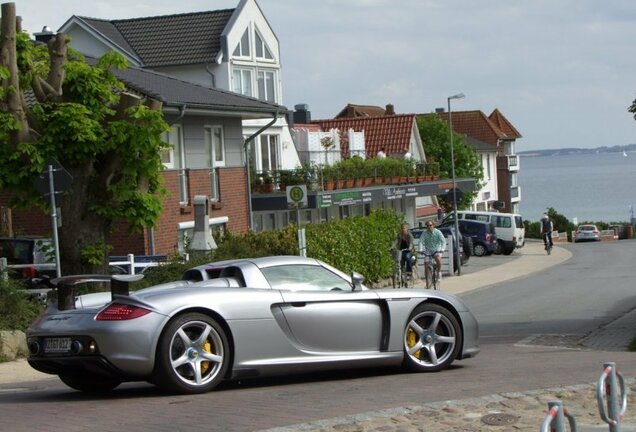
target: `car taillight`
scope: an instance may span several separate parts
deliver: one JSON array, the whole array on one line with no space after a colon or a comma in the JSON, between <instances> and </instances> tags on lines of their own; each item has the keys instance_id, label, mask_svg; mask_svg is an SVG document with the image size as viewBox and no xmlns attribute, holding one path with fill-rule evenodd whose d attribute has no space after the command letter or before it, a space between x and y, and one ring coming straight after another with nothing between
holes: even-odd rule
<instances>
[{"instance_id":1,"label":"car taillight","mask_svg":"<svg viewBox=\"0 0 636 432\"><path fill-rule=\"evenodd\" d=\"M22 272L23 278L28 279L34 278L37 276L37 272L34 266L29 266L31 267L26 267L22 269Z\"/></svg>"},{"instance_id":2,"label":"car taillight","mask_svg":"<svg viewBox=\"0 0 636 432\"><path fill-rule=\"evenodd\" d=\"M150 310L137 306L133 306L131 305L114 303L110 305L105 309L98 313L95 320L112 321L119 321L136 319L150 313Z\"/></svg>"}]
</instances>

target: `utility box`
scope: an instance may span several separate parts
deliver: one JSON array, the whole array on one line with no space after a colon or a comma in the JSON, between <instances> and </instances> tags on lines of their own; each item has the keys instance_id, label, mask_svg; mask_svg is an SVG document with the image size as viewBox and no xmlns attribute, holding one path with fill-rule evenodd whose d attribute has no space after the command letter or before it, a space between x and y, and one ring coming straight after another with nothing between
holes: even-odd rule
<instances>
[{"instance_id":1,"label":"utility box","mask_svg":"<svg viewBox=\"0 0 636 432\"><path fill-rule=\"evenodd\" d=\"M209 227L209 200L207 196L203 195L196 195L193 200L194 208L194 218L195 216L193 235L190 247L193 251L207 251L218 248L211 234Z\"/></svg>"}]
</instances>

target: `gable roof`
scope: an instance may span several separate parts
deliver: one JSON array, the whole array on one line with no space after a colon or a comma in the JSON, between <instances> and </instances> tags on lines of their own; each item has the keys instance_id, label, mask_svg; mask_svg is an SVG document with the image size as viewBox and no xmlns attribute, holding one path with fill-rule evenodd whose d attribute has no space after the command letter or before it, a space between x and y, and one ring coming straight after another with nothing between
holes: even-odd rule
<instances>
[{"instance_id":1,"label":"gable roof","mask_svg":"<svg viewBox=\"0 0 636 432\"><path fill-rule=\"evenodd\" d=\"M204 110L221 116L231 114L245 118L265 118L277 113L284 114L287 110L284 106L268 103L255 98L245 96L216 88L209 88L150 70L133 67L121 70L112 69L112 72L130 89L141 94L161 101L165 107L171 107ZM90 57L86 57L87 62L95 64L96 60Z\"/></svg>"},{"instance_id":2,"label":"gable roof","mask_svg":"<svg viewBox=\"0 0 636 432\"><path fill-rule=\"evenodd\" d=\"M343 157L348 157L349 153L349 147L347 130L352 129L357 132L364 131L365 141L365 148L366 154L370 157L375 156L380 149L384 148L384 152L388 155L395 154L403 154L409 149L415 120L415 114L405 114L401 115L393 115L373 117L339 118L340 119L318 120L312 121L312 124L318 124L323 130L338 129L340 133L341 145L341 149Z\"/></svg>"},{"instance_id":3,"label":"gable roof","mask_svg":"<svg viewBox=\"0 0 636 432\"><path fill-rule=\"evenodd\" d=\"M386 112L384 108L377 106L363 105L359 105L348 103L335 117L336 119L341 118L369 117L385 116Z\"/></svg>"},{"instance_id":4,"label":"gable roof","mask_svg":"<svg viewBox=\"0 0 636 432\"><path fill-rule=\"evenodd\" d=\"M522 136L507 119L498 109L495 109L488 118L492 122L509 137L517 138L521 138Z\"/></svg>"},{"instance_id":5,"label":"gable roof","mask_svg":"<svg viewBox=\"0 0 636 432\"><path fill-rule=\"evenodd\" d=\"M210 63L215 60L222 49L221 42L221 35L232 15L235 9L222 10L116 20L105 20L78 16L74 16L61 27L66 28L73 20L98 33L107 40L132 56L139 59L143 67L150 67Z\"/></svg>"},{"instance_id":6,"label":"gable roof","mask_svg":"<svg viewBox=\"0 0 636 432\"><path fill-rule=\"evenodd\" d=\"M478 109L473 111L452 111L452 127L455 132L471 137L477 140L494 146L498 145L499 140L504 139L514 139L514 136L509 136L505 133L482 112ZM447 122L449 121L449 112L439 112L435 114L441 119Z\"/></svg>"}]
</instances>

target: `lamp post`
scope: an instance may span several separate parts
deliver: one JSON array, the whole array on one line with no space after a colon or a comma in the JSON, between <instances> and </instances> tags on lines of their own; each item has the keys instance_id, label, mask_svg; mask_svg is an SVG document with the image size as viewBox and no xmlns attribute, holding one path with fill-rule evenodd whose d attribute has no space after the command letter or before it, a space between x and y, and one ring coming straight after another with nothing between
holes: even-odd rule
<instances>
[{"instance_id":1,"label":"lamp post","mask_svg":"<svg viewBox=\"0 0 636 432\"><path fill-rule=\"evenodd\" d=\"M451 153L452 184L453 190L453 201L454 221L455 231L457 238L457 248L455 248L455 253L457 265L457 274L461 276L460 247L463 247L460 243L460 236L457 209L457 196L454 154L452 121L451 102L452 99L462 99L466 96L462 93L458 93L447 98L449 118L450 141Z\"/></svg>"}]
</instances>

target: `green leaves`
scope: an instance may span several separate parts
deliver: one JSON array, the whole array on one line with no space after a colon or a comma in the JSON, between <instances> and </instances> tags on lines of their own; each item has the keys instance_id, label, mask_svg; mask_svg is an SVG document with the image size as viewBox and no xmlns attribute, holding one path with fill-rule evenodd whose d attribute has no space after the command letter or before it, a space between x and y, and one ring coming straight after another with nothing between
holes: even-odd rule
<instances>
[{"instance_id":1,"label":"green leaves","mask_svg":"<svg viewBox=\"0 0 636 432\"><path fill-rule=\"evenodd\" d=\"M452 164L450 140L450 131L447 123L432 114L417 118L418 128L424 147L427 163L439 163L440 178L452 178ZM476 189L472 192L464 192L463 198L459 203L460 209L469 207L483 185L483 169L475 149L465 144L462 136L453 132L453 151L455 159L455 172L456 178L474 178L476 182ZM438 200L448 208L453 205L445 200L445 195L440 195Z\"/></svg>"}]
</instances>

